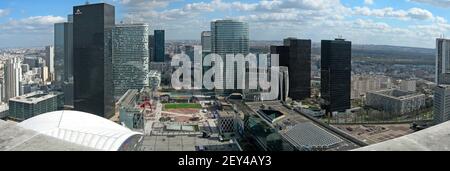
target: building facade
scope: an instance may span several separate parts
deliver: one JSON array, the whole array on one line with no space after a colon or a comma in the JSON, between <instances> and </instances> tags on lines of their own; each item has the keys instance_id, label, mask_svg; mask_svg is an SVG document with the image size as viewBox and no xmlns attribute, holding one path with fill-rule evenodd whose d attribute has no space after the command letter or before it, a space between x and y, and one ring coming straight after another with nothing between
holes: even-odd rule
<instances>
[{"instance_id":1,"label":"building facade","mask_svg":"<svg viewBox=\"0 0 450 171\"><path fill-rule=\"evenodd\" d=\"M51 93L47 93L40 91L36 91L25 95L16 97L9 100L9 118L18 121L22 121L31 118L40 114L46 113L58 110L58 95Z\"/></svg>"},{"instance_id":2,"label":"building facade","mask_svg":"<svg viewBox=\"0 0 450 171\"><path fill-rule=\"evenodd\" d=\"M109 38L111 31L115 24L115 6L103 3L98 4L92 4L73 7L74 20L73 23L73 44L74 48L73 55L74 66L73 70L74 78L74 104L75 110L91 113L107 118L111 117L114 113L114 102L112 84L111 40Z\"/></svg>"},{"instance_id":3,"label":"building facade","mask_svg":"<svg viewBox=\"0 0 450 171\"><path fill-rule=\"evenodd\" d=\"M68 18L69 18L67 22L60 23L56 23L54 27L54 44L55 50L54 48L55 54L55 82L58 88L61 88L65 95L65 105L73 106L73 46L73 16L69 14Z\"/></svg>"},{"instance_id":4,"label":"building facade","mask_svg":"<svg viewBox=\"0 0 450 171\"><path fill-rule=\"evenodd\" d=\"M219 20L211 22L211 45L212 53L216 54L221 56L225 66L227 59L226 55L229 54L234 55L241 54L245 56L249 53L249 28L248 23L232 20ZM223 69L223 75L216 75L215 80L216 82L223 83L223 87L227 89L227 90L223 92L227 95L237 92L241 92L240 90L236 90L237 86L237 68L233 65L227 65ZM226 78L226 71L234 71L234 78ZM227 84L232 86L234 81L235 90L227 88Z\"/></svg>"},{"instance_id":5,"label":"building facade","mask_svg":"<svg viewBox=\"0 0 450 171\"><path fill-rule=\"evenodd\" d=\"M151 62L164 62L165 60L165 30L155 30L154 33L154 60L156 60Z\"/></svg>"},{"instance_id":6,"label":"building facade","mask_svg":"<svg viewBox=\"0 0 450 171\"><path fill-rule=\"evenodd\" d=\"M311 97L311 40L305 40L293 38L288 38L284 40L284 46L271 46L271 54L279 54L279 62L280 66L284 66L289 68L290 77L289 81L290 85L289 97L295 100L303 100Z\"/></svg>"},{"instance_id":7,"label":"building facade","mask_svg":"<svg viewBox=\"0 0 450 171\"><path fill-rule=\"evenodd\" d=\"M45 80L51 82L54 80L55 67L55 64L54 46L46 46L45 49L45 64L48 68L49 69L48 76L48 80Z\"/></svg>"},{"instance_id":8,"label":"building facade","mask_svg":"<svg viewBox=\"0 0 450 171\"><path fill-rule=\"evenodd\" d=\"M205 56L210 53L211 53L212 49L211 38L211 31L203 31L201 34L201 38L202 52L204 53L203 56Z\"/></svg>"},{"instance_id":9,"label":"building facade","mask_svg":"<svg viewBox=\"0 0 450 171\"><path fill-rule=\"evenodd\" d=\"M21 60L18 58L13 58L7 60L4 67L4 79L5 83L4 88L5 89L4 94L4 101L7 101L6 102L10 99L21 95L20 91L21 85L22 75Z\"/></svg>"},{"instance_id":10,"label":"building facade","mask_svg":"<svg viewBox=\"0 0 450 171\"><path fill-rule=\"evenodd\" d=\"M436 82L438 85L443 84L450 84L450 39L437 38L436 43L436 70Z\"/></svg>"},{"instance_id":11,"label":"building facade","mask_svg":"<svg viewBox=\"0 0 450 171\"><path fill-rule=\"evenodd\" d=\"M155 59L154 52L154 35L149 35L148 38L148 42L149 56L150 62L154 62L155 61L154 57Z\"/></svg>"},{"instance_id":12,"label":"building facade","mask_svg":"<svg viewBox=\"0 0 450 171\"><path fill-rule=\"evenodd\" d=\"M375 91L367 93L366 101L366 105L376 109L381 110L385 112L397 115L401 115L410 113L421 109L425 106L425 102L426 98L424 94L422 94L394 89L385 90Z\"/></svg>"},{"instance_id":13,"label":"building facade","mask_svg":"<svg viewBox=\"0 0 450 171\"><path fill-rule=\"evenodd\" d=\"M450 120L450 85L440 85L435 88L434 99L434 124L439 124Z\"/></svg>"},{"instance_id":14,"label":"building facade","mask_svg":"<svg viewBox=\"0 0 450 171\"><path fill-rule=\"evenodd\" d=\"M118 100L117 105L119 112L120 123L124 125L128 128L136 130L137 129L144 129L144 109L139 107L140 102L141 104L140 97L140 91L136 89L130 89Z\"/></svg>"},{"instance_id":15,"label":"building facade","mask_svg":"<svg viewBox=\"0 0 450 171\"><path fill-rule=\"evenodd\" d=\"M9 115L9 107L7 103L1 103L0 101L0 119L4 119L8 117Z\"/></svg>"},{"instance_id":16,"label":"building facade","mask_svg":"<svg viewBox=\"0 0 450 171\"><path fill-rule=\"evenodd\" d=\"M417 81L415 80L402 80L400 84L400 89L405 91L416 92L417 88L416 89L417 85Z\"/></svg>"},{"instance_id":17,"label":"building facade","mask_svg":"<svg viewBox=\"0 0 450 171\"><path fill-rule=\"evenodd\" d=\"M337 112L344 111L351 108L351 104L350 100L351 94L351 47L352 45L350 41L346 41L343 39L336 39L334 40L322 40L321 45L321 96L324 101L323 104L323 108L327 110L328 113L333 112Z\"/></svg>"},{"instance_id":18,"label":"building facade","mask_svg":"<svg viewBox=\"0 0 450 171\"><path fill-rule=\"evenodd\" d=\"M145 86L148 86L149 59L148 36L149 27L145 24L125 24L123 25L116 25L112 32L112 51L113 79L114 95L115 99L118 99L126 93L130 89L141 89Z\"/></svg>"},{"instance_id":19,"label":"building facade","mask_svg":"<svg viewBox=\"0 0 450 171\"><path fill-rule=\"evenodd\" d=\"M389 77L381 75L352 75L351 88L351 99L361 99L365 96L367 92L380 90L385 89L389 89L393 88L393 86L392 79Z\"/></svg>"}]
</instances>

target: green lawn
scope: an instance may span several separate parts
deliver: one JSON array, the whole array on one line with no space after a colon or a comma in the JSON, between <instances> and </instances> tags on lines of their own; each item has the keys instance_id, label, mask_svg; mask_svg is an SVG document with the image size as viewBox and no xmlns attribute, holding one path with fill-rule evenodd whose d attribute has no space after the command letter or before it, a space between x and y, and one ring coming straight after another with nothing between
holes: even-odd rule
<instances>
[{"instance_id":1,"label":"green lawn","mask_svg":"<svg viewBox=\"0 0 450 171\"><path fill-rule=\"evenodd\" d=\"M165 104L165 109L183 109L187 108L200 109L202 108L200 104L192 103L168 103L170 104Z\"/></svg>"}]
</instances>

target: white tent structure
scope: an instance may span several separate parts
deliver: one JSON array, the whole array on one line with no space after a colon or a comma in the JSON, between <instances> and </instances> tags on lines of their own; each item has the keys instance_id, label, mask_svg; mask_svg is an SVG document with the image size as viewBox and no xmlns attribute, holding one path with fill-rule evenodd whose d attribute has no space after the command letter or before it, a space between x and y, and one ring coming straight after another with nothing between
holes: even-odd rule
<instances>
[{"instance_id":1,"label":"white tent structure","mask_svg":"<svg viewBox=\"0 0 450 171\"><path fill-rule=\"evenodd\" d=\"M18 126L27 129L35 131L42 134L75 144L98 150L108 151L137 150L139 149L143 138L142 133L134 132L127 128L101 117L87 113L75 111L57 111L44 114L42 114L19 123Z\"/></svg>"}]
</instances>

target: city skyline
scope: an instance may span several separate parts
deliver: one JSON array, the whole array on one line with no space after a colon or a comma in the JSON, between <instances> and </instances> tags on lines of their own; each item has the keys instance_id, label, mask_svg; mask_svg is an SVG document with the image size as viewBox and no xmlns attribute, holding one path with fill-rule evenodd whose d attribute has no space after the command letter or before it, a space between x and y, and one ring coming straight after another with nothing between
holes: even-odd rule
<instances>
[{"instance_id":1,"label":"city skyline","mask_svg":"<svg viewBox=\"0 0 450 171\"><path fill-rule=\"evenodd\" d=\"M210 22L219 19L235 19L248 22L250 29L250 40L280 40L286 37L294 37L310 39L315 42L336 37L340 35L356 44L380 44L431 48L435 47L435 38L449 34L450 25L447 21L450 15L445 12L450 8L450 3L442 0L402 0L393 2L388 0L321 0L315 1L303 0L261 1L252 0L243 2L231 0L185 0L181 1L141 0L93 0L89 3L105 2L116 6L117 10L116 24L122 21L126 23L149 23L150 30L165 29L167 40L199 40L201 31L208 30ZM5 0L0 3L0 48L27 47L39 47L53 44L52 36L53 24L66 21L67 15L71 13L71 6L85 4L84 0L71 0L67 1L45 0L38 3L22 0ZM44 8L50 10L38 10Z\"/></svg>"},{"instance_id":2,"label":"city skyline","mask_svg":"<svg viewBox=\"0 0 450 171\"><path fill-rule=\"evenodd\" d=\"M67 15L67 22L54 23L52 34L55 43L38 48L0 49L0 127L7 131L0 131L0 151L66 150L137 151L347 151L371 149L380 150L429 150L434 151L450 149L450 120L450 39L433 37L433 29L428 36L420 29L388 31L394 27L383 25L383 32L374 34L388 44L390 40L415 42L425 46L428 38L434 38L436 49L359 45L352 45L364 39L378 40L356 30L353 24L342 27L338 25L327 25L327 21L343 22L350 18L339 18L340 13L333 13L336 8L355 15L372 16L382 20L386 17L413 23L432 21L431 25L446 28L447 20L427 10L413 7L403 11L385 7L382 11L359 7L346 8L359 2L371 7L385 0L269 0L240 2L232 0L214 0L210 2L174 0L110 0L103 3L90 2L75 4ZM46 36L44 23L40 28L29 26L34 22L43 22L45 17L29 19L33 22L17 23L17 33L27 29L34 30L31 35L21 34L29 39L34 39L36 35ZM196 41L175 42L165 41L174 34L187 33L192 28L200 28ZM152 12L154 4L162 13L171 8L175 18L160 18L157 10L154 14L160 21L140 20L147 15L137 13L143 10ZM282 38L251 45L251 34L264 38L258 30L263 28L267 34L279 33ZM305 30L317 27L310 35L286 35L303 30L293 25L272 27L278 21L300 24ZM209 25L204 29L201 23L185 23L201 16L196 9L211 14L205 21ZM323 20L318 26L305 20L297 20L296 15L307 17L310 11L315 18L311 20ZM444 1L416 0L404 0L409 3L425 2L444 7ZM294 15L294 20L277 15L281 12ZM316 12L327 9L333 17ZM1 10L2 16L9 16L11 11ZM226 14L222 11L229 11L229 18L213 14ZM257 18L264 12L273 12L268 16ZM384 38L381 34L395 34L389 39ZM324 29L338 36L323 34ZM371 31L369 27L357 27L362 30ZM120 18L133 17L124 23ZM58 5L47 5L49 11ZM265 27L253 29L260 23ZM60 19L50 16L52 22ZM323 36L314 39L314 33ZM16 38L11 41L28 41ZM318 49L317 39L322 39ZM303 14L294 13L298 8ZM184 24L182 30L176 24ZM364 10L359 15L356 10ZM340 33L350 32L350 36ZM187 34L186 38L195 34Z\"/></svg>"}]
</instances>

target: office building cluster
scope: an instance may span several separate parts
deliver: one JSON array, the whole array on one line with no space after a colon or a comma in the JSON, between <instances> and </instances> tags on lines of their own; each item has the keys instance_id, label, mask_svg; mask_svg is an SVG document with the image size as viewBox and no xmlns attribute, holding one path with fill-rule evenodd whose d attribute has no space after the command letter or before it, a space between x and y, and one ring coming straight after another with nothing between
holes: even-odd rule
<instances>
[{"instance_id":1,"label":"office building cluster","mask_svg":"<svg viewBox=\"0 0 450 171\"><path fill-rule=\"evenodd\" d=\"M26 123L43 122L48 118L71 119L78 123L83 119L89 120L86 125L103 124L113 132L94 129L93 138L85 141L100 145L88 148L103 150L125 150L129 148L135 150L142 145L144 150L154 151L163 150L216 150L220 149L284 151L305 150L350 150L366 145L366 139L361 140L349 135L373 134L391 131L377 127L363 128L343 127L350 123L355 125L382 121L368 113L374 111L383 115L388 114L391 122L398 118L423 115L422 110L434 103L434 123L450 121L450 39L437 39L436 87L430 86L413 76L400 78L382 73L390 69L365 73L359 70L372 65L359 61L352 63L352 42L341 38L314 43L309 39L289 37L277 43L269 42L263 48L251 46L250 27L247 22L229 19L211 21L209 30L201 31L200 41L176 43L166 40L166 31L161 29L152 30L152 23L116 23L116 7L106 3L88 4L73 7L67 21L54 24L54 44L39 50L31 50L24 55L3 54L0 66L3 76L0 81L0 119L7 118L24 124L29 129L41 133L40 129ZM192 76L184 73L180 75L182 82L191 79L192 86L177 90L171 86L173 73L181 67L172 66L171 59L176 53L189 56ZM258 83L254 89L251 80L261 80L260 74L273 72L267 81L280 77L276 86L266 89ZM278 99L264 99L263 93L278 89ZM69 124L74 130L53 129L61 132L72 131L74 137L83 134L79 127ZM47 135L68 142L73 142L76 138L58 135ZM74 109L70 113L79 116L68 116L63 113L48 113L66 109ZM250 61L254 52L264 52L255 55L258 65L253 67ZM428 101L432 97L425 94L434 87L434 102ZM265 54L270 54L267 66L261 66ZM214 82L214 89L206 89L208 81ZM271 59L278 55L278 68L272 68L276 63ZM330 126L332 118L337 118L337 127ZM243 57L245 63L239 63L236 56ZM209 58L212 53L221 58ZM121 125L108 123L105 118ZM353 133L364 128L361 134ZM248 146L242 148L239 143ZM352 70L353 65L358 69ZM127 142L134 146L127 146Z\"/></svg>"},{"instance_id":2,"label":"office building cluster","mask_svg":"<svg viewBox=\"0 0 450 171\"><path fill-rule=\"evenodd\" d=\"M54 24L54 45L45 47L42 58L26 57L21 60L17 58L11 58L4 63L4 77L2 86L2 99L8 99L39 90L58 91L64 94L64 107L109 118L117 114L115 103L129 90L139 90L145 87L163 87L170 84L172 72L176 69L169 65L166 51L165 30L150 31L150 26L144 23L116 24L116 12L114 6L104 3L98 4L87 4L73 7L73 13L67 16L67 21ZM324 102L324 107L331 112L338 111L343 111L350 108L350 101L351 43L342 39L322 41L322 79L321 96ZM311 61L312 41L294 38L288 38L283 41L283 46L270 46L270 53L279 54L280 64L279 99L285 101L289 98L295 100L303 100L311 98ZM241 54L245 56L250 54L250 34L248 23L234 20L217 20L211 22L210 30L201 32L201 47L196 45L184 45L182 52L189 56L194 67L201 65L205 57L212 53L220 55L224 64L232 60L227 54ZM217 82L222 82L224 90L202 91L206 93L227 96L233 93L246 93L243 98L262 99L256 95L263 90L259 87L254 91L249 91L249 69L247 65L240 67L233 65L224 65L223 74L217 74L211 79ZM37 73L41 79L40 86L34 86L33 82L25 83L20 80L32 80ZM210 68L201 66L191 72L204 74ZM244 71L245 83L238 79L241 75L236 71ZM192 88L205 90L205 87L196 87L193 83ZM196 54L201 56L201 60L194 58ZM156 69L158 74L149 72ZM230 75L227 70L235 72ZM201 83L205 80L195 80ZM243 83L244 87L238 86Z\"/></svg>"}]
</instances>

